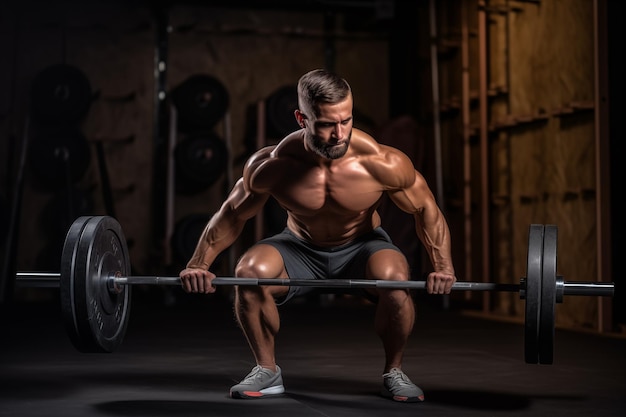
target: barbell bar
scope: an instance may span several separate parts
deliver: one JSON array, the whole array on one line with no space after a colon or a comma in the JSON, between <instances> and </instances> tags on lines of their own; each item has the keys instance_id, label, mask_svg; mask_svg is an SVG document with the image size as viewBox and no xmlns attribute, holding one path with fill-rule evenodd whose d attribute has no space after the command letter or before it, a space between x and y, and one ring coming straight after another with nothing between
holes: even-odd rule
<instances>
[{"instance_id":1,"label":"barbell bar","mask_svg":"<svg viewBox=\"0 0 626 417\"><path fill-rule=\"evenodd\" d=\"M121 227L117 220L109 216L82 216L75 220L68 230L62 252L60 272L17 272L16 284L26 287L59 287L63 322L74 346L81 352L113 352L122 343L128 323L130 312L132 285L181 285L180 277L142 276L131 276L130 271L130 260L126 241ZM614 284L609 282L565 282L561 276L556 276L557 252L557 226L532 224L529 229L527 267L527 275L516 284L458 281L453 285L452 290L518 292L525 303L524 357L527 363L552 364L553 359L555 303L562 303L564 295L595 296L614 296ZM395 281L356 279L321 279L317 280L228 277L217 277L211 282L215 285L292 286L302 286L326 288L357 288L426 289L426 281Z\"/></svg>"},{"instance_id":2,"label":"barbell bar","mask_svg":"<svg viewBox=\"0 0 626 417\"><path fill-rule=\"evenodd\" d=\"M422 290L426 288L426 281L400 281L341 279L318 279L314 280L306 279L256 278L229 277L215 277L211 283L216 286L233 286L237 285L258 286L298 286L328 288L377 288ZM128 285L181 286L180 277L168 276L111 276L106 278L107 285L115 291L118 286ZM562 295L601 296L614 296L614 287L613 283L602 282L562 281ZM61 274L57 272L18 272L16 275L21 286L28 287L59 288ZM522 292L523 284L490 283L480 282L458 281L452 286L452 290L462 291Z\"/></svg>"}]
</instances>

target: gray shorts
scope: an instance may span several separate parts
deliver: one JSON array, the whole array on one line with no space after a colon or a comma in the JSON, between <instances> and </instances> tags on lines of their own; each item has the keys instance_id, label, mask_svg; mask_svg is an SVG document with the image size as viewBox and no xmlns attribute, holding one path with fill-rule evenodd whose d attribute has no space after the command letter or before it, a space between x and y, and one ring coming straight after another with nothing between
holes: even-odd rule
<instances>
[{"instance_id":1,"label":"gray shorts","mask_svg":"<svg viewBox=\"0 0 626 417\"><path fill-rule=\"evenodd\" d=\"M286 228L281 233L262 240L257 243L267 244L276 248L281 254L288 276L293 279L365 279L365 270L367 262L372 254L382 249L391 249L401 252L391 241L390 237L382 228L379 227L347 244L335 247L319 247L301 239ZM305 295L313 291L320 291L314 287L291 286L287 295L276 301L278 305L283 304L293 297ZM363 295L368 294L361 289L355 293Z\"/></svg>"}]
</instances>

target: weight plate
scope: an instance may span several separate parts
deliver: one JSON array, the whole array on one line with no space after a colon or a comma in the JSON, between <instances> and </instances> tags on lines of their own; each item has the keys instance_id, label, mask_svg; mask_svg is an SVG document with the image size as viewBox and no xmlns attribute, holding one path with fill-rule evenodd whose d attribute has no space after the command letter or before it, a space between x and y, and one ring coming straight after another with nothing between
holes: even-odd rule
<instances>
[{"instance_id":1,"label":"weight plate","mask_svg":"<svg viewBox=\"0 0 626 417\"><path fill-rule=\"evenodd\" d=\"M112 352L121 344L126 330L130 312L131 286L122 286L119 292L110 291L107 280L110 276L130 276L130 263L126 241L119 223L110 216L96 216L92 217L82 216L70 228L63 251L61 271L61 287L64 293L62 305L69 329L70 337L76 348L82 352Z\"/></svg>"},{"instance_id":2,"label":"weight plate","mask_svg":"<svg viewBox=\"0 0 626 417\"><path fill-rule=\"evenodd\" d=\"M30 169L36 178L37 184L47 189L58 189L77 182L83 178L89 166L91 159L91 154L89 143L82 133L74 128L51 128L40 131L33 137L28 156Z\"/></svg>"},{"instance_id":3,"label":"weight plate","mask_svg":"<svg viewBox=\"0 0 626 417\"><path fill-rule=\"evenodd\" d=\"M543 267L543 245L544 225L532 224L529 229L527 261L527 273L525 281L525 333L524 340L525 362L531 364L537 364L539 359L539 334L541 299L542 273Z\"/></svg>"},{"instance_id":4,"label":"weight plate","mask_svg":"<svg viewBox=\"0 0 626 417\"><path fill-rule=\"evenodd\" d=\"M229 95L224 85L216 78L212 76L203 74L197 74L188 78L176 87L172 92L171 96L178 113L178 130L185 132L210 129L224 116L228 108L229 102Z\"/></svg>"},{"instance_id":5,"label":"weight plate","mask_svg":"<svg viewBox=\"0 0 626 417\"><path fill-rule=\"evenodd\" d=\"M84 228L91 216L81 216L74 221L68 230L63 247L61 256L60 275L60 297L62 316L66 330L73 344L78 350L82 350L83 341L81 340L75 312L75 306L73 282L74 271L76 264L76 259L78 248L78 244Z\"/></svg>"},{"instance_id":6,"label":"weight plate","mask_svg":"<svg viewBox=\"0 0 626 417\"><path fill-rule=\"evenodd\" d=\"M558 231L556 225L545 225L543 241L541 299L539 334L539 345L538 358L540 364L553 364L553 352L555 329L556 286L557 258L557 237Z\"/></svg>"},{"instance_id":7,"label":"weight plate","mask_svg":"<svg viewBox=\"0 0 626 417\"><path fill-rule=\"evenodd\" d=\"M195 214L190 214L179 219L176 223L175 229L171 239L171 245L173 252L174 258L178 265L184 267L192 256L196 248L198 242L207 224L212 216L212 214L197 213ZM210 270L215 271L220 269L224 260L227 256L227 250L220 253L213 262Z\"/></svg>"},{"instance_id":8,"label":"weight plate","mask_svg":"<svg viewBox=\"0 0 626 417\"><path fill-rule=\"evenodd\" d=\"M189 261L195 250L202 233L211 217L211 214L192 214L184 217L177 221L172 238L171 244L176 261L180 264L185 265Z\"/></svg>"},{"instance_id":9,"label":"weight plate","mask_svg":"<svg viewBox=\"0 0 626 417\"><path fill-rule=\"evenodd\" d=\"M88 111L92 100L92 93L89 79L77 68L69 65L61 64L48 67L39 73L33 81L31 89L31 113L34 119L40 122L54 124L60 124L78 121L84 117Z\"/></svg>"},{"instance_id":10,"label":"weight plate","mask_svg":"<svg viewBox=\"0 0 626 417\"><path fill-rule=\"evenodd\" d=\"M190 136L180 141L176 146L174 153L176 176L176 191L181 194L193 194L206 189L215 183L222 175L226 170L228 159L228 153L225 143L216 135L210 132L205 134L199 134Z\"/></svg>"},{"instance_id":11,"label":"weight plate","mask_svg":"<svg viewBox=\"0 0 626 417\"><path fill-rule=\"evenodd\" d=\"M280 88L266 99L268 136L273 138L280 139L292 132L301 129L295 117L294 112L298 107L298 102L297 87L294 85L288 85Z\"/></svg>"}]
</instances>

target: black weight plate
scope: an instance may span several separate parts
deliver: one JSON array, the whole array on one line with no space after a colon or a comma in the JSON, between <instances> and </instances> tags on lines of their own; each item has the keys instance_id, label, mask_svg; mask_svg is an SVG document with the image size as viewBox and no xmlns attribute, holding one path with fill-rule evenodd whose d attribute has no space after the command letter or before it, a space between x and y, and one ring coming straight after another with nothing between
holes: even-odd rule
<instances>
[{"instance_id":1,"label":"black weight plate","mask_svg":"<svg viewBox=\"0 0 626 417\"><path fill-rule=\"evenodd\" d=\"M83 350L84 342L80 336L79 329L75 312L74 285L73 283L76 265L76 259L80 238L84 228L91 216L81 216L74 221L68 230L63 247L61 256L60 275L60 297L62 316L64 325L72 343L79 351Z\"/></svg>"},{"instance_id":2,"label":"black weight plate","mask_svg":"<svg viewBox=\"0 0 626 417\"><path fill-rule=\"evenodd\" d=\"M288 85L280 88L267 98L266 103L266 113L268 132L268 136L280 139L292 132L301 129L295 117L294 112L298 107L298 102L297 87L294 85Z\"/></svg>"},{"instance_id":3,"label":"black weight plate","mask_svg":"<svg viewBox=\"0 0 626 417\"><path fill-rule=\"evenodd\" d=\"M48 67L42 71L34 78L31 90L31 113L34 119L40 122L52 124L62 124L79 121L85 116L90 107L92 99L92 92L89 80L82 71L75 67L63 64Z\"/></svg>"},{"instance_id":4,"label":"black weight plate","mask_svg":"<svg viewBox=\"0 0 626 417\"><path fill-rule=\"evenodd\" d=\"M537 364L539 359L539 331L541 300L542 272L543 268L543 245L544 225L532 224L529 229L527 261L527 271L525 283L525 329L524 344L525 362L531 364Z\"/></svg>"},{"instance_id":5,"label":"black weight plate","mask_svg":"<svg viewBox=\"0 0 626 417\"><path fill-rule=\"evenodd\" d=\"M74 184L83 178L89 166L91 159L91 151L87 140L81 132L73 128L56 128L52 129L45 129L34 135L30 148L28 157L30 170L34 175L39 186L49 189L57 189L65 187L69 184Z\"/></svg>"},{"instance_id":6,"label":"black weight plate","mask_svg":"<svg viewBox=\"0 0 626 417\"><path fill-rule=\"evenodd\" d=\"M207 132L209 133L193 135L182 140L177 144L174 153L176 176L176 191L182 194L192 194L203 190L214 184L222 175L225 171L228 163L228 152L225 144L215 133Z\"/></svg>"},{"instance_id":7,"label":"black weight plate","mask_svg":"<svg viewBox=\"0 0 626 417\"><path fill-rule=\"evenodd\" d=\"M179 265L183 266L187 264L194 252L201 236L212 215L208 214L197 213L185 216L178 220L171 240L171 244L175 260ZM219 254L211 265L211 271L219 270L227 254L227 250Z\"/></svg>"},{"instance_id":8,"label":"black weight plate","mask_svg":"<svg viewBox=\"0 0 626 417\"><path fill-rule=\"evenodd\" d=\"M172 92L171 96L178 113L178 130L184 132L189 132L210 129L225 115L229 105L229 95L224 85L216 78L212 76L203 74L198 74L189 77L175 88Z\"/></svg>"},{"instance_id":9,"label":"black weight plate","mask_svg":"<svg viewBox=\"0 0 626 417\"><path fill-rule=\"evenodd\" d=\"M193 254L200 237L211 217L209 214L192 214L184 217L177 221L171 242L174 255L177 262L183 265L187 263Z\"/></svg>"},{"instance_id":10,"label":"black weight plate","mask_svg":"<svg viewBox=\"0 0 626 417\"><path fill-rule=\"evenodd\" d=\"M130 312L131 286L122 286L120 292L116 293L109 290L107 278L115 276L130 276L130 263L126 241L120 225L114 218L106 216L94 216L84 222L77 244L73 245L75 255L71 266L64 268L72 270L68 278L71 293L75 335L75 347L82 352L112 352L121 344L127 327ZM63 255L63 259L66 263L68 259Z\"/></svg>"},{"instance_id":11,"label":"black weight plate","mask_svg":"<svg viewBox=\"0 0 626 417\"><path fill-rule=\"evenodd\" d=\"M553 364L553 353L555 329L556 286L557 258L557 237L558 231L556 225L545 225L543 244L543 260L541 293L540 323L539 332L539 347L538 356L540 364Z\"/></svg>"}]
</instances>

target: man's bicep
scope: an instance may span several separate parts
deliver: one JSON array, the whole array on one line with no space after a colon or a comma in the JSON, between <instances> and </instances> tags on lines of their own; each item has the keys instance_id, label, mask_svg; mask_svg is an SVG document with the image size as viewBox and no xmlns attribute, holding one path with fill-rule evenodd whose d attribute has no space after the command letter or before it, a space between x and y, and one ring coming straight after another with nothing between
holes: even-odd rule
<instances>
[{"instance_id":1,"label":"man's bicep","mask_svg":"<svg viewBox=\"0 0 626 417\"><path fill-rule=\"evenodd\" d=\"M390 190L388 193L392 201L402 210L411 214L418 214L422 213L424 209L429 207L435 202L434 197L428 185L422 175L415 171L415 175L410 183L406 186L402 188L394 190Z\"/></svg>"},{"instance_id":2,"label":"man's bicep","mask_svg":"<svg viewBox=\"0 0 626 417\"><path fill-rule=\"evenodd\" d=\"M239 221L244 221L256 215L260 210L268 199L269 195L256 192L245 186L244 179L240 178L236 183L228 197L220 210L223 215L234 218Z\"/></svg>"}]
</instances>

